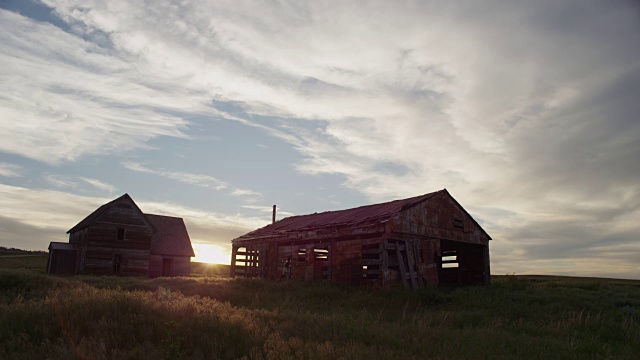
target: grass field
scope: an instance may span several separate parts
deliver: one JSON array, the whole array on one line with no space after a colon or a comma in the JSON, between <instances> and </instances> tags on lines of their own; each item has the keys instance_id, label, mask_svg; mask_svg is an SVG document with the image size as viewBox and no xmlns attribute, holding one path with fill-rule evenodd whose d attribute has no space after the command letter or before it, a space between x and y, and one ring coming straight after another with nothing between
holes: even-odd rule
<instances>
[{"instance_id":1,"label":"grass field","mask_svg":"<svg viewBox=\"0 0 640 360\"><path fill-rule=\"evenodd\" d=\"M472 287L457 289L426 288L420 291L375 291L334 286L322 283L277 282L257 280L232 279L222 276L229 267L194 264L194 276L187 278L127 278L82 276L72 277L49 276L44 274L45 256L19 258L0 256L0 359L232 359L236 358L269 359L303 358L308 359L409 359L413 358L472 359L504 359L523 358L546 359L587 359L594 358L637 359L640 352L640 281L539 276L496 276L491 287Z\"/></svg>"}]
</instances>

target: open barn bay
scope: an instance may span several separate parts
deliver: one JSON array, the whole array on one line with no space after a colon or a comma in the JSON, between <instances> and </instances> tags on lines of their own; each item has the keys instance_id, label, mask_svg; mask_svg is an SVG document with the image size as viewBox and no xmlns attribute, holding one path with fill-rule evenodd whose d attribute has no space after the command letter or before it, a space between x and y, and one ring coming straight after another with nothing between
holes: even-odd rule
<instances>
[{"instance_id":1,"label":"open barn bay","mask_svg":"<svg viewBox=\"0 0 640 360\"><path fill-rule=\"evenodd\" d=\"M493 276L491 287L469 287L457 289L429 288L411 292L402 290L380 291L334 286L322 283L280 282L226 278L227 267L193 264L193 277L154 279L82 276L65 277L45 275L46 255L6 256L0 256L0 358L7 359L184 359L237 358L264 359L296 358L313 359L354 358L380 359L399 358L564 358L635 358L640 352L640 281L542 276Z\"/></svg>"}]
</instances>

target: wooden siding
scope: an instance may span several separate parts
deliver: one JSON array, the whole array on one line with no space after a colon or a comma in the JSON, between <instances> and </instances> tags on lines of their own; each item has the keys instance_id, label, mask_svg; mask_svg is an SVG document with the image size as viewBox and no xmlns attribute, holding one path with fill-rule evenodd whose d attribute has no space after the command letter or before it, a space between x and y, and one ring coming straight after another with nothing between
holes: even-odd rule
<instances>
[{"instance_id":1,"label":"wooden siding","mask_svg":"<svg viewBox=\"0 0 640 360\"><path fill-rule=\"evenodd\" d=\"M174 276L190 276L190 257L180 256L151 255L149 258L148 271L148 277ZM164 269L167 260L170 262L170 269ZM163 273L163 271L168 271L168 273Z\"/></svg>"},{"instance_id":2,"label":"wooden siding","mask_svg":"<svg viewBox=\"0 0 640 360\"><path fill-rule=\"evenodd\" d=\"M60 250L56 249L54 250L50 250L48 258L47 269L47 273L54 274L75 274L77 271L77 250Z\"/></svg>"},{"instance_id":3,"label":"wooden siding","mask_svg":"<svg viewBox=\"0 0 640 360\"><path fill-rule=\"evenodd\" d=\"M416 289L426 284L441 285L488 284L490 271L488 246L490 237L460 205L444 190L429 198L378 221L359 224L346 221L332 225L298 230L292 229L279 233L264 231L253 236L249 234L233 241L231 271L231 276L258 277L276 279L288 278L301 281L326 280L336 283L386 288L399 286Z\"/></svg>"},{"instance_id":4,"label":"wooden siding","mask_svg":"<svg viewBox=\"0 0 640 360\"><path fill-rule=\"evenodd\" d=\"M70 239L82 246L80 268L82 273L101 275L144 276L148 273L152 229L137 208L126 200L110 208L98 217L87 227L70 234ZM125 229L123 240L118 240L118 229Z\"/></svg>"},{"instance_id":5,"label":"wooden siding","mask_svg":"<svg viewBox=\"0 0 640 360\"><path fill-rule=\"evenodd\" d=\"M417 205L395 216L387 225L388 232L415 235L433 239L442 239L486 245L490 239L482 229L464 209L449 195L442 193L435 196L430 200Z\"/></svg>"}]
</instances>

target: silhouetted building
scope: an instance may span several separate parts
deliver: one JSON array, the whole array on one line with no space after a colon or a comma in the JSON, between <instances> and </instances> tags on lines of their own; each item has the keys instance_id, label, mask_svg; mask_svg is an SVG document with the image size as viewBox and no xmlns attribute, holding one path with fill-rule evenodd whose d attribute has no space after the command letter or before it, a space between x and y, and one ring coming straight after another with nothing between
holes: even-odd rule
<instances>
[{"instance_id":1,"label":"silhouetted building","mask_svg":"<svg viewBox=\"0 0 640 360\"><path fill-rule=\"evenodd\" d=\"M323 280L339 283L377 287L389 287L402 284L406 288L418 288L426 283L438 285L490 284L489 242L491 238L462 206L445 189L416 197L344 210L289 217L232 240L231 276L238 276L277 279L285 277L301 280Z\"/></svg>"},{"instance_id":2,"label":"silhouetted building","mask_svg":"<svg viewBox=\"0 0 640 360\"><path fill-rule=\"evenodd\" d=\"M86 274L159 277L157 276L190 276L190 261L194 254L188 233L182 218L149 214L144 214L138 207L128 194L124 195L100 207L67 232L69 236L69 243L51 242L49 248L49 257L47 267L47 273L70 274Z\"/></svg>"}]
</instances>

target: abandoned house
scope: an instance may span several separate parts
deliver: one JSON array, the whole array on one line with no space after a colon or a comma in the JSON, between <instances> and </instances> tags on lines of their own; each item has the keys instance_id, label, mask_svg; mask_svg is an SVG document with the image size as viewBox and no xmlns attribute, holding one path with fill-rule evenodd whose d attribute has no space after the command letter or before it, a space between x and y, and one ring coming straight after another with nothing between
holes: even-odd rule
<instances>
[{"instance_id":1,"label":"abandoned house","mask_svg":"<svg viewBox=\"0 0 640 360\"><path fill-rule=\"evenodd\" d=\"M100 207L68 231L69 243L50 242L47 273L68 274L86 274L159 277L160 276L190 276L190 262L194 253L188 233L182 218L149 214L144 214L128 194L124 195Z\"/></svg>"},{"instance_id":2,"label":"abandoned house","mask_svg":"<svg viewBox=\"0 0 640 360\"><path fill-rule=\"evenodd\" d=\"M231 276L256 277L272 279L324 280L337 283L387 288L397 286L408 288L419 288L425 284L444 285L490 284L489 243L491 238L472 217L444 188L443 190L412 198L342 210L288 217L275 222L275 206L273 223L232 240Z\"/></svg>"}]
</instances>

